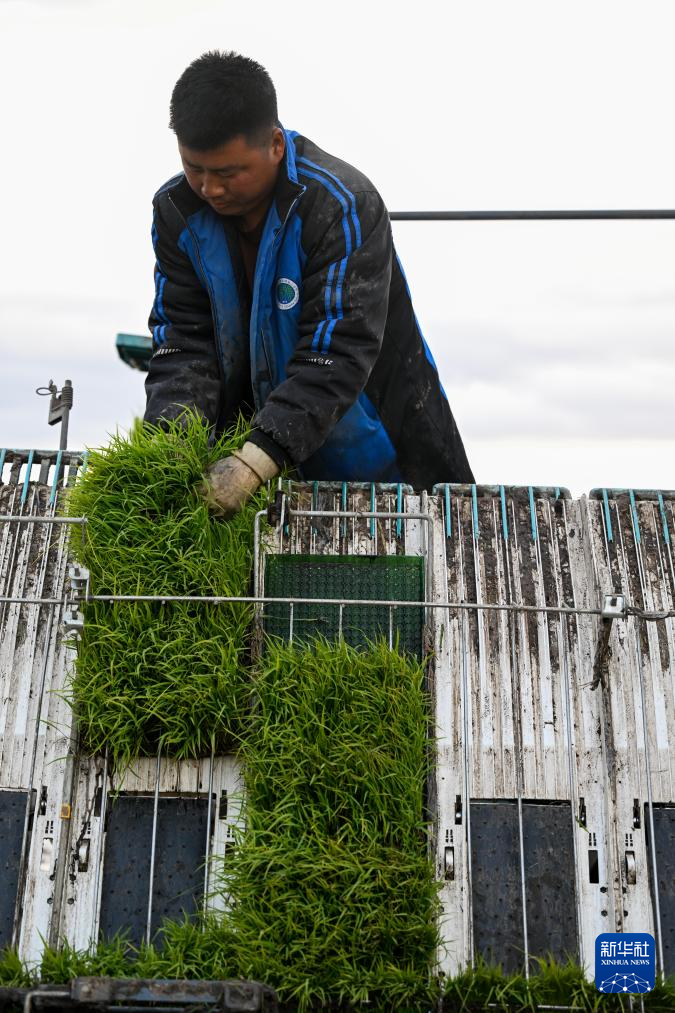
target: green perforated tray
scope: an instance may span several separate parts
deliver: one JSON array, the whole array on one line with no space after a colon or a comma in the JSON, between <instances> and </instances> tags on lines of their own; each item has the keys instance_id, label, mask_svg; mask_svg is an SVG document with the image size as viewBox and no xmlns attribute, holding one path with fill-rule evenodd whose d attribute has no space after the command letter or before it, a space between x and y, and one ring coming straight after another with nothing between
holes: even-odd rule
<instances>
[{"instance_id":1,"label":"green perforated tray","mask_svg":"<svg viewBox=\"0 0 675 1013\"><path fill-rule=\"evenodd\" d=\"M266 560L265 579L265 596L272 597L323 598L424 601L424 559L416 556L357 556L269 555ZM357 647L381 637L388 638L390 627L389 609L385 606L345 605L343 612L343 635L346 642ZM338 638L339 629L339 607L328 605L295 605L293 609L293 640L305 641L318 633L329 639ZM420 657L422 653L424 608L393 608L393 636L398 638L399 648ZM264 614L264 628L268 635L289 639L291 610L289 603L267 604Z\"/></svg>"}]
</instances>

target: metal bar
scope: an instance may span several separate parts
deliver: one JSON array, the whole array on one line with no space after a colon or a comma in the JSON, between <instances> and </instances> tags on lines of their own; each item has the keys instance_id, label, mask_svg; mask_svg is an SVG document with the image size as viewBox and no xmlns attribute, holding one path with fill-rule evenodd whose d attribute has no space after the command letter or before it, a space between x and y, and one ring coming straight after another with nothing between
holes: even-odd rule
<instances>
[{"instance_id":1,"label":"metal bar","mask_svg":"<svg viewBox=\"0 0 675 1013\"><path fill-rule=\"evenodd\" d=\"M523 932L524 954L524 969L526 981L528 981L530 976L529 971L529 944L528 935L527 912L526 906L527 904L526 875L524 853L523 811L522 804L522 794L519 792L517 800L518 812L520 873L521 883L522 920Z\"/></svg>"},{"instance_id":2,"label":"metal bar","mask_svg":"<svg viewBox=\"0 0 675 1013\"><path fill-rule=\"evenodd\" d=\"M260 510L255 514L254 521L254 530L253 575L253 586L257 594L259 587L259 573L260 551L260 544L261 540L260 533L260 519L268 514L266 510Z\"/></svg>"},{"instance_id":3,"label":"metal bar","mask_svg":"<svg viewBox=\"0 0 675 1013\"><path fill-rule=\"evenodd\" d=\"M371 518L370 523L370 537L374 539L376 531L375 510L376 503L375 488L375 484L371 482L371 494L370 498L371 508L370 514Z\"/></svg>"},{"instance_id":4,"label":"metal bar","mask_svg":"<svg viewBox=\"0 0 675 1013\"><path fill-rule=\"evenodd\" d=\"M388 611L389 617L388 645L390 650L394 649L393 648L393 611L395 606L390 606Z\"/></svg>"},{"instance_id":5,"label":"metal bar","mask_svg":"<svg viewBox=\"0 0 675 1013\"><path fill-rule=\"evenodd\" d=\"M33 1008L32 1000L39 997L44 999L47 995L50 1000L59 998L64 999L70 999L71 995L70 991L52 991L46 992L42 989L34 989L25 994L23 1006L23 1013L29 1013Z\"/></svg>"},{"instance_id":6,"label":"metal bar","mask_svg":"<svg viewBox=\"0 0 675 1013\"><path fill-rule=\"evenodd\" d=\"M158 752L156 768L154 795L152 832L148 894L147 918L146 925L145 941L148 946L151 940L151 929L153 905L153 894L156 852L156 846L158 815L159 793L161 769L161 753Z\"/></svg>"},{"instance_id":7,"label":"metal bar","mask_svg":"<svg viewBox=\"0 0 675 1013\"><path fill-rule=\"evenodd\" d=\"M390 220L395 221L548 221L581 220L668 220L675 219L675 209L603 209L601 210L557 210L447 211L393 211L389 213Z\"/></svg>"},{"instance_id":8,"label":"metal bar","mask_svg":"<svg viewBox=\"0 0 675 1013\"><path fill-rule=\"evenodd\" d=\"M68 602L66 598L53 599L47 598L31 598L7 596L0 596L0 604L15 604L38 605L64 605Z\"/></svg>"},{"instance_id":9,"label":"metal bar","mask_svg":"<svg viewBox=\"0 0 675 1013\"><path fill-rule=\"evenodd\" d=\"M465 610L486 610L571 615L602 615L601 608L579 608L500 603L444 602L421 600L303 598L299 597L227 596L153 595L89 595L86 601L119 602L130 602L146 601L163 603L172 602L195 602L211 604L241 603L246 604L306 604L382 606L438 608ZM0 604L7 603L34 605L69 605L69 598L35 598L0 596ZM660 621L675 617L675 610L659 612L649 612L627 605L626 613L648 621Z\"/></svg>"},{"instance_id":10,"label":"metal bar","mask_svg":"<svg viewBox=\"0 0 675 1013\"><path fill-rule=\"evenodd\" d=\"M65 524L82 524L86 525L88 521L87 517L56 517L40 516L18 515L4 515L0 514L0 523L11 523L56 524L60 525Z\"/></svg>"},{"instance_id":11,"label":"metal bar","mask_svg":"<svg viewBox=\"0 0 675 1013\"><path fill-rule=\"evenodd\" d=\"M209 761L208 792L207 819L205 854L203 910L206 914L208 897L208 885L210 865L210 846L211 840L212 806L213 773L214 761L214 753L212 749Z\"/></svg>"},{"instance_id":12,"label":"metal bar","mask_svg":"<svg viewBox=\"0 0 675 1013\"><path fill-rule=\"evenodd\" d=\"M400 482L397 486L397 501L396 512L402 515L403 511L403 492L402 485ZM399 517L396 522L396 537L400 538L402 531L402 519Z\"/></svg>"},{"instance_id":13,"label":"metal bar","mask_svg":"<svg viewBox=\"0 0 675 1013\"><path fill-rule=\"evenodd\" d=\"M318 511L318 495L319 491L318 486L319 485L318 481L314 481L312 485L312 515L314 516ZM309 527L313 535L318 531L318 527L314 523ZM290 514L290 507L289 512Z\"/></svg>"},{"instance_id":14,"label":"metal bar","mask_svg":"<svg viewBox=\"0 0 675 1013\"><path fill-rule=\"evenodd\" d=\"M339 604L339 613L338 620L339 618L338 629L338 636L340 642L343 638L343 626L344 608L344 604Z\"/></svg>"},{"instance_id":15,"label":"metal bar","mask_svg":"<svg viewBox=\"0 0 675 1013\"><path fill-rule=\"evenodd\" d=\"M316 510L297 510L289 508L289 516L342 517L360 519L376 518L379 519L392 519L401 518L407 520L424 520L430 523L432 519L428 513L414 513L391 511L338 511ZM265 514L266 510L261 513Z\"/></svg>"},{"instance_id":16,"label":"metal bar","mask_svg":"<svg viewBox=\"0 0 675 1013\"><path fill-rule=\"evenodd\" d=\"M294 603L291 601L289 611L289 643L292 643L293 639L294 625Z\"/></svg>"},{"instance_id":17,"label":"metal bar","mask_svg":"<svg viewBox=\"0 0 675 1013\"><path fill-rule=\"evenodd\" d=\"M238 596L141 595L90 595L88 601L125 602L148 601L160 602L183 601L210 603L290 604L361 605L438 608L453 609L472 609L559 614L575 614L602 615L602 608L577 608L550 606L498 603L420 601L383 599L315 598L292 597ZM32 602L32 599L18 599L24 602ZM661 618L669 618L671 614L664 614ZM44 599L46 603L51 603L51 599ZM639 611L630 613L640 615ZM0 602L6 599L0 598Z\"/></svg>"},{"instance_id":18,"label":"metal bar","mask_svg":"<svg viewBox=\"0 0 675 1013\"><path fill-rule=\"evenodd\" d=\"M100 893L102 886L103 843L105 834L108 794L107 790L108 784L108 773L109 753L106 747L104 758L101 792L101 805L99 821L99 831L97 843L94 895L94 924L91 938L98 938L100 917Z\"/></svg>"}]
</instances>

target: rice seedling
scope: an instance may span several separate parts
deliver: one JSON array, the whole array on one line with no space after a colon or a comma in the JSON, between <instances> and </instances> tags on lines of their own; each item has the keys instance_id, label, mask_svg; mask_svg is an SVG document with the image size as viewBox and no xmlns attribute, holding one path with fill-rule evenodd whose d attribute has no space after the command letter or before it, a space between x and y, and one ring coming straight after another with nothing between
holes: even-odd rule
<instances>
[{"instance_id":1,"label":"rice seedling","mask_svg":"<svg viewBox=\"0 0 675 1013\"><path fill-rule=\"evenodd\" d=\"M43 952L39 972L40 980L45 983L64 983L81 976L128 977L135 975L134 962L128 957L128 946L122 937L116 937L112 939L100 942L92 951L78 950L65 942L58 948L47 947Z\"/></svg>"},{"instance_id":2,"label":"rice seedling","mask_svg":"<svg viewBox=\"0 0 675 1013\"><path fill-rule=\"evenodd\" d=\"M270 645L255 674L256 706L252 725L242 747L246 789L246 827L223 871L223 888L235 899L230 918L234 962L239 974L266 981L301 1011L322 1004L384 1003L391 1008L414 1008L428 997L436 943L437 888L427 850L427 828L424 811L424 785L428 767L427 718L423 666L376 643L367 652L318 639L302 650L278 641Z\"/></svg>"},{"instance_id":3,"label":"rice seedling","mask_svg":"<svg viewBox=\"0 0 675 1013\"><path fill-rule=\"evenodd\" d=\"M541 1008L568 1007L581 1013L629 1013L629 996L602 994L598 992L593 981L588 980L582 968L574 962L558 963L553 959L539 958L537 970L527 980L523 973L504 973L501 968L489 965L481 961L445 983L443 990L442 1009L455 1013L474 1013L488 1009L512 1013L534 1013ZM675 982L657 978L655 989L649 994L632 996L636 1012L643 1007L651 1013L664 1013L675 1009Z\"/></svg>"},{"instance_id":4,"label":"rice seedling","mask_svg":"<svg viewBox=\"0 0 675 1013\"><path fill-rule=\"evenodd\" d=\"M28 969L19 957L15 949L8 948L4 948L0 950L0 987L27 987L31 985L34 979Z\"/></svg>"},{"instance_id":5,"label":"rice seedling","mask_svg":"<svg viewBox=\"0 0 675 1013\"><path fill-rule=\"evenodd\" d=\"M84 746L94 753L107 747L114 758L125 764L138 755L159 750L179 758L223 751L240 739L248 710L250 681L247 670L251 609L243 604L154 603L90 603L86 606L85 625L70 694ZM243 443L247 430L243 421L211 446L208 432L196 416L186 414L181 421L161 428L136 425L127 438L116 435L107 447L90 453L87 468L68 498L67 511L89 518L84 539L78 530L71 538L71 553L91 574L91 594L196 595L242 596L249 592L253 547L253 517L261 496L228 523L211 519L199 490L205 468Z\"/></svg>"},{"instance_id":6,"label":"rice seedling","mask_svg":"<svg viewBox=\"0 0 675 1013\"><path fill-rule=\"evenodd\" d=\"M0 951L0 987L30 987L38 983L63 984L78 976L97 975L119 977L220 980L242 976L235 960L231 929L220 919L210 916L198 922L165 923L161 947L143 945L136 951L119 938L98 944L93 950L78 950L65 944L58 949L46 948L39 969L29 969L12 950ZM397 1002L384 990L379 997L372 993L366 1008L375 1010L408 1009L421 1013L434 1007L447 1013L476 1013L490 1009L499 1013L532 1013L546 1007L564 1006L585 1013L627 1013L631 1009L628 996L600 994L578 965L571 962L563 964L541 959L539 969L526 980L523 974L504 974L501 969L480 962L444 984L440 1001L437 986L431 980L426 993L420 989L413 1002ZM649 994L633 997L633 1010L643 1009L648 1013L671 1013L675 1006L675 980L657 978L655 989ZM314 1001L304 1008L338 1008L331 995L326 1002ZM298 1008L298 1002L288 998L280 1008L290 1011ZM304 991L311 995L312 985L308 980Z\"/></svg>"}]
</instances>

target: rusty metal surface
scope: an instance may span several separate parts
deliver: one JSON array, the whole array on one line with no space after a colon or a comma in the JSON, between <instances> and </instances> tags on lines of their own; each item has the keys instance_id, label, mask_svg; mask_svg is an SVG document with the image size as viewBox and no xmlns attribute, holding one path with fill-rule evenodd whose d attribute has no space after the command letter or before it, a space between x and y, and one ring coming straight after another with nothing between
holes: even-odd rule
<instances>
[{"instance_id":1,"label":"rusty metal surface","mask_svg":"<svg viewBox=\"0 0 675 1013\"><path fill-rule=\"evenodd\" d=\"M34 988L0 988L0 1010L21 1006L25 1009L27 999L33 1009L113 1010L128 1009L177 1009L188 1010L213 1008L228 1013L274 1013L278 1009L275 991L260 982L240 980L207 981L203 980L141 979L117 979L101 977L75 978L69 985L41 985Z\"/></svg>"}]
</instances>

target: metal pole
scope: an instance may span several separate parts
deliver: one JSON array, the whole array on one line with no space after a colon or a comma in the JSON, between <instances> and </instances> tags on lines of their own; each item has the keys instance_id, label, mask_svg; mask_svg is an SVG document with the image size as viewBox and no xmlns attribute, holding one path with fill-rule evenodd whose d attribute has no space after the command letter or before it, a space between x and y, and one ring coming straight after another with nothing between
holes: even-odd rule
<instances>
[{"instance_id":1,"label":"metal pole","mask_svg":"<svg viewBox=\"0 0 675 1013\"><path fill-rule=\"evenodd\" d=\"M614 220L664 220L675 219L675 209L634 209L608 210L517 210L487 211L408 211L390 212L389 218L393 221L513 221Z\"/></svg>"},{"instance_id":2,"label":"metal pole","mask_svg":"<svg viewBox=\"0 0 675 1013\"><path fill-rule=\"evenodd\" d=\"M158 752L156 767L151 844L148 896L147 915L145 941L148 946L151 940L151 930L153 906L153 894L155 867L158 812L160 779L161 769L161 753Z\"/></svg>"},{"instance_id":3,"label":"metal pole","mask_svg":"<svg viewBox=\"0 0 675 1013\"><path fill-rule=\"evenodd\" d=\"M205 857L204 886L203 911L205 914L207 909L210 854L211 831L212 817L212 800L213 778L214 754L212 749L209 762L208 789L207 823L206 834Z\"/></svg>"},{"instance_id":4,"label":"metal pole","mask_svg":"<svg viewBox=\"0 0 675 1013\"><path fill-rule=\"evenodd\" d=\"M59 449L62 451L67 449L68 430L69 422L69 415L73 405L73 387L70 379L66 379L61 392L62 419L61 424Z\"/></svg>"}]
</instances>

